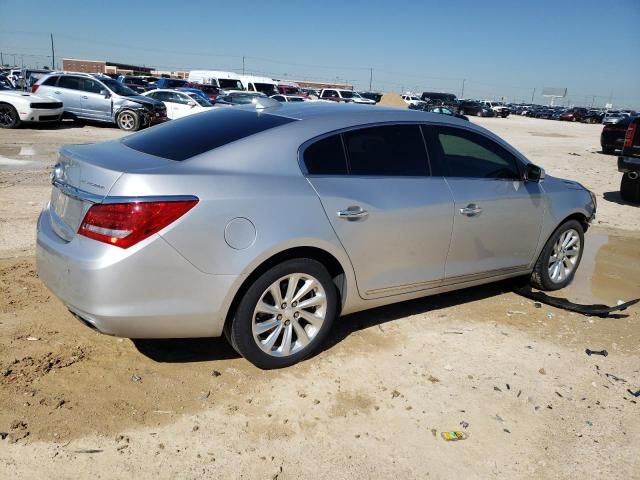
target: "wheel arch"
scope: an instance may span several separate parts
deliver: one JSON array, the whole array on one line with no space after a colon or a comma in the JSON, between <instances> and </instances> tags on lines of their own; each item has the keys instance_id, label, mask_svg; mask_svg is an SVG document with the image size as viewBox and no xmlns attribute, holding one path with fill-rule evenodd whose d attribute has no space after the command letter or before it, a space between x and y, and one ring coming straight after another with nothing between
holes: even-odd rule
<instances>
[{"instance_id":1,"label":"wheel arch","mask_svg":"<svg viewBox=\"0 0 640 480\"><path fill-rule=\"evenodd\" d=\"M338 297L338 317L346 299L347 291L347 280L348 272L344 265L331 253L325 249L313 246L299 246L285 249L276 253L264 260L251 271L239 286L235 293L227 311L224 323L226 327L232 319L238 304L246 292L257 278L272 267L285 261L298 258L309 258L320 262L328 271L336 286Z\"/></svg>"}]
</instances>

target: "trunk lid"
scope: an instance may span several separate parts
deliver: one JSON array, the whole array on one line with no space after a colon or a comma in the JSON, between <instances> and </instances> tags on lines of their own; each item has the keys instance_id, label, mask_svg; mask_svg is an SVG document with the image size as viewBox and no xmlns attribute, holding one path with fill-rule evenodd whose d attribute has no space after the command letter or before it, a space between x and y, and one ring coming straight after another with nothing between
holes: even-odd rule
<instances>
[{"instance_id":1,"label":"trunk lid","mask_svg":"<svg viewBox=\"0 0 640 480\"><path fill-rule=\"evenodd\" d=\"M118 141L99 144L65 146L61 148L59 159L52 172L52 181L53 185L50 204L50 216L52 229L67 242L73 239L87 211L93 204L102 202L118 179L124 173L161 167L170 164L168 160L148 155L143 155L128 148Z\"/></svg>"}]
</instances>

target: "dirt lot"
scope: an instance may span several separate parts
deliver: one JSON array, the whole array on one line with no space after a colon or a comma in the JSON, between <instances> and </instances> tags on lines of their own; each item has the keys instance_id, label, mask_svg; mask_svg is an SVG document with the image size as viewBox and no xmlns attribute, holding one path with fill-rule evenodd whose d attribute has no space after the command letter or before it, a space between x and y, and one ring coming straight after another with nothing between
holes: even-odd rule
<instances>
[{"instance_id":1,"label":"dirt lot","mask_svg":"<svg viewBox=\"0 0 640 480\"><path fill-rule=\"evenodd\" d=\"M9 434L0 444L0 474L4 478L328 478L564 478L639 478L640 402L628 392L640 390L640 308L630 309L621 318L595 319L533 303L512 293L506 282L369 311L340 319L323 352L302 364L286 370L263 372L241 359L220 339L133 341L100 335L79 324L39 281L34 268L34 223L49 194L48 171L61 144L100 141L122 135L117 129L67 124L61 130L27 129L0 132L0 431ZM615 157L599 154L599 126L510 117L506 119L478 119L478 123L498 133L550 173L576 179L599 194L598 224L589 231L583 261L573 286L559 294L586 303L626 300L640 296L640 209L620 202ZM439 433L459 429L469 434L465 441L446 443ZM585 348L608 351L608 357L585 355Z\"/></svg>"}]
</instances>

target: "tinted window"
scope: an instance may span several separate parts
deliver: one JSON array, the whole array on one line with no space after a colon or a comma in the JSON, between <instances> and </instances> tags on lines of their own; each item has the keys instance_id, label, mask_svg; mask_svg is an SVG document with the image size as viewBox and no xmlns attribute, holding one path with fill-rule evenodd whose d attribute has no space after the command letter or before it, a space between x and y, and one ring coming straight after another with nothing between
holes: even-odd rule
<instances>
[{"instance_id":1,"label":"tinted window","mask_svg":"<svg viewBox=\"0 0 640 480\"><path fill-rule=\"evenodd\" d=\"M99 83L91 79L85 78L81 79L80 88L81 90L92 93L100 93L100 91L104 89Z\"/></svg>"},{"instance_id":2,"label":"tinted window","mask_svg":"<svg viewBox=\"0 0 640 480\"><path fill-rule=\"evenodd\" d=\"M69 76L61 76L58 85L60 88L64 88L76 90L81 90L81 82L83 79L79 77Z\"/></svg>"},{"instance_id":3,"label":"tinted window","mask_svg":"<svg viewBox=\"0 0 640 480\"><path fill-rule=\"evenodd\" d=\"M125 138L122 142L130 148L149 154L173 160L181 161L206 152L235 141L269 129L292 122L293 119L268 114L230 109L221 109L172 121L138 133Z\"/></svg>"},{"instance_id":4,"label":"tinted window","mask_svg":"<svg viewBox=\"0 0 640 480\"><path fill-rule=\"evenodd\" d=\"M516 158L493 141L479 134L465 130L447 127L434 127L434 140L429 142L430 148L434 149L437 156L439 156L444 175L454 177L489 178L508 179L520 179Z\"/></svg>"},{"instance_id":5,"label":"tinted window","mask_svg":"<svg viewBox=\"0 0 640 480\"><path fill-rule=\"evenodd\" d=\"M342 135L347 153L350 173L354 175L415 176L428 176L428 163L424 144L420 129L417 125L394 125L368 128L346 132Z\"/></svg>"},{"instance_id":6,"label":"tinted window","mask_svg":"<svg viewBox=\"0 0 640 480\"><path fill-rule=\"evenodd\" d=\"M312 175L346 175L348 172L340 135L334 135L320 140L307 147L304 153L304 160L308 173Z\"/></svg>"},{"instance_id":7,"label":"tinted window","mask_svg":"<svg viewBox=\"0 0 640 480\"><path fill-rule=\"evenodd\" d=\"M41 84L51 86L55 86L59 77L57 76L52 76L48 78Z\"/></svg>"}]
</instances>

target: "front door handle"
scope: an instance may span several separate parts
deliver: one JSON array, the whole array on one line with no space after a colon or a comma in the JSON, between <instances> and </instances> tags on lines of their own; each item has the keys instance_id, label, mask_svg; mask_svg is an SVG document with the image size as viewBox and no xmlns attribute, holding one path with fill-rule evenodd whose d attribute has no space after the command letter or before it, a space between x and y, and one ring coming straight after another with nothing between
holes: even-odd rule
<instances>
[{"instance_id":1,"label":"front door handle","mask_svg":"<svg viewBox=\"0 0 640 480\"><path fill-rule=\"evenodd\" d=\"M482 211L482 208L480 207L476 204L475 203L471 203L465 207L459 209L459 213L463 215L471 217L479 215Z\"/></svg>"},{"instance_id":2,"label":"front door handle","mask_svg":"<svg viewBox=\"0 0 640 480\"><path fill-rule=\"evenodd\" d=\"M348 209L337 212L338 218L349 220L353 220L361 218L367 217L369 213L365 210L360 207L348 207Z\"/></svg>"},{"instance_id":3,"label":"front door handle","mask_svg":"<svg viewBox=\"0 0 640 480\"><path fill-rule=\"evenodd\" d=\"M55 94L59 94L62 92L58 91L54 91Z\"/></svg>"},{"instance_id":4,"label":"front door handle","mask_svg":"<svg viewBox=\"0 0 640 480\"><path fill-rule=\"evenodd\" d=\"M88 96L82 96L82 99L88 99Z\"/></svg>"}]
</instances>

